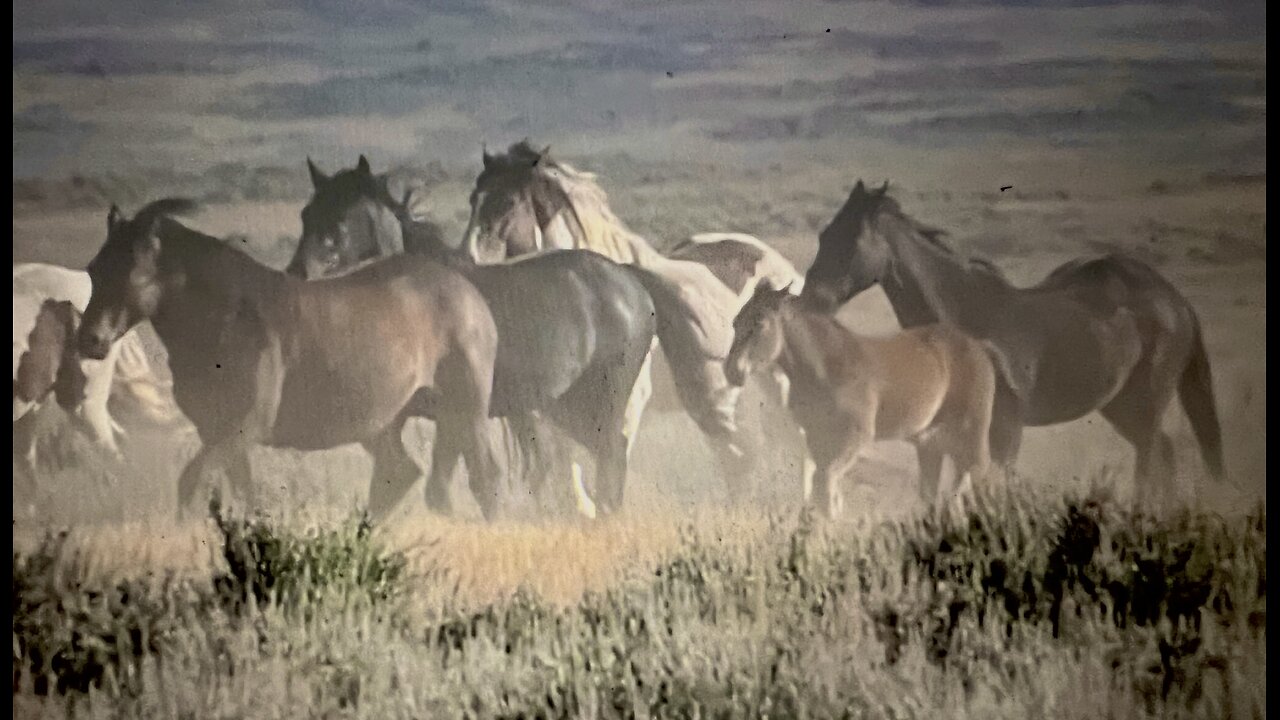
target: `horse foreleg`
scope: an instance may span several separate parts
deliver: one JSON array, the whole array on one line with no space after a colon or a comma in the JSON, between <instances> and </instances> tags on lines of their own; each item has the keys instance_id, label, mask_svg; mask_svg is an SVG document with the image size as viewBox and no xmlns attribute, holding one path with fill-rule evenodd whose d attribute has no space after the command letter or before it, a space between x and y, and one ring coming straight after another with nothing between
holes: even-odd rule
<instances>
[{"instance_id":1,"label":"horse foreleg","mask_svg":"<svg viewBox=\"0 0 1280 720\"><path fill-rule=\"evenodd\" d=\"M84 391L84 397L75 413L88 428L88 434L102 447L114 456L119 458L120 452L116 439L117 426L109 414L108 406L111 390L115 375L115 366L121 354L119 342L110 351L107 357L86 373L87 380Z\"/></svg>"},{"instance_id":2,"label":"horse foreleg","mask_svg":"<svg viewBox=\"0 0 1280 720\"><path fill-rule=\"evenodd\" d=\"M283 387L284 367L279 344L275 338L268 338L265 346L258 356L251 382L246 389L252 398L249 410L239 422L227 427L213 439L206 438L204 444L183 470L178 482L178 517L182 519L209 473L218 470L224 471L233 484L241 489L249 500L253 499L252 481L248 458L250 448L269 439L276 422Z\"/></svg>"},{"instance_id":3,"label":"horse foreleg","mask_svg":"<svg viewBox=\"0 0 1280 720\"><path fill-rule=\"evenodd\" d=\"M237 490L243 491L247 499L252 497L252 491L244 492L252 482L249 469L248 447L237 438L203 446L187 464L179 478L178 487L178 520L184 520L189 514L199 516L195 503L197 494L207 484L210 476L221 472Z\"/></svg>"},{"instance_id":4,"label":"horse foreleg","mask_svg":"<svg viewBox=\"0 0 1280 720\"><path fill-rule=\"evenodd\" d=\"M789 404L791 385L790 380L786 373L779 368L775 366L771 368L769 375L772 381L771 385L775 393L775 398L781 408L787 408Z\"/></svg>"}]
</instances>

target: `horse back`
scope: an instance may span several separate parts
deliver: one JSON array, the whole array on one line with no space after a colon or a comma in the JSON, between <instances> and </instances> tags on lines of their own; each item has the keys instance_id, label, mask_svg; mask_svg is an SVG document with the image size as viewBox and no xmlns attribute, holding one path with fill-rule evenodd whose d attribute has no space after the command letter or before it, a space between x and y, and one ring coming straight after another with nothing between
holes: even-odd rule
<instances>
[{"instance_id":1,"label":"horse back","mask_svg":"<svg viewBox=\"0 0 1280 720\"><path fill-rule=\"evenodd\" d=\"M554 250L507 263L475 266L467 271L467 277L477 286L492 311L499 338L494 388L495 403L521 407L540 405L562 395L589 367L610 359L649 352L653 331L653 304L643 286L622 266L600 254L585 250Z\"/></svg>"}]
</instances>

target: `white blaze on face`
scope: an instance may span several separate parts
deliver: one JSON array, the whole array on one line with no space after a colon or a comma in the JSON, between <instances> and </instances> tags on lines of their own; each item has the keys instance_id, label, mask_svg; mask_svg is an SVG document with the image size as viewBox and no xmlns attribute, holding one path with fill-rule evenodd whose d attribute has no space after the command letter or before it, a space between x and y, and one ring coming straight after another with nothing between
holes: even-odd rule
<instances>
[{"instance_id":1,"label":"white blaze on face","mask_svg":"<svg viewBox=\"0 0 1280 720\"><path fill-rule=\"evenodd\" d=\"M478 246L480 229L479 222L479 211L484 205L487 196L487 192L480 192L475 197L472 207L468 225L464 235L463 248L472 258L479 259Z\"/></svg>"}]
</instances>

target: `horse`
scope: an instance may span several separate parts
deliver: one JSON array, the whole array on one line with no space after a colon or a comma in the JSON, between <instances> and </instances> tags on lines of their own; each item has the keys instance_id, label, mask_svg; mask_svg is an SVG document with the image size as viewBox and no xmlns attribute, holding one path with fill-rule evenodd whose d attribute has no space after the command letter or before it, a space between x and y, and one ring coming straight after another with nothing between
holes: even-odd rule
<instances>
[{"instance_id":1,"label":"horse","mask_svg":"<svg viewBox=\"0 0 1280 720\"><path fill-rule=\"evenodd\" d=\"M692 344L678 350L685 355L681 362L701 364L697 373L672 373L677 398L717 451L731 496L740 496L746 489L742 482L753 470L751 452L762 443L747 440L736 419L740 389L724 379L723 361L732 341L731 320L763 277L799 289L803 282L794 268L772 248L748 235L733 233L699 234L682 242L670 256L661 255L648 241L628 228L612 211L596 177L551 156L549 148L538 151L526 140L511 145L504 155L482 152L482 168L470 197L471 215L462 245L476 262L490 263L556 248L588 248L620 262L646 268L669 300L668 319L698 330L685 333ZM629 400L631 424L638 427L640 416L653 395L650 366L647 362ZM785 379L775 375L772 396L786 399Z\"/></svg>"},{"instance_id":2,"label":"horse","mask_svg":"<svg viewBox=\"0 0 1280 720\"><path fill-rule=\"evenodd\" d=\"M533 426L534 417L545 415L594 455L599 483L594 497L584 489L579 472L573 476L580 507L586 515L621 510L628 464L625 402L645 362L662 319L641 272L587 250L559 250L496 264L478 265L466 254L448 246L434 228L412 217L412 192L393 202L383 181L374 174L363 155L355 167L326 177L309 162L315 194L302 211L303 233L289 269L299 274L342 272L365 257L380 257L386 248L405 247L455 269L473 283L488 303L499 332L491 415L511 421L514 434L534 458L535 489L540 492L545 470L540 461L549 455L544 436Z\"/></svg>"},{"instance_id":3,"label":"horse","mask_svg":"<svg viewBox=\"0 0 1280 720\"><path fill-rule=\"evenodd\" d=\"M127 434L110 412L109 401L135 406L144 420L159 426L175 426L183 420L174 404L168 383L154 374L137 331L126 333L111 349L104 361L85 360L77 354L75 336L91 292L90 280L85 272L43 263L22 263L13 266L13 298L14 320L13 354L15 455L20 455L26 470L34 471L37 466L35 429L31 414L53 395L61 407L69 413L74 425L110 456L120 457L119 441Z\"/></svg>"},{"instance_id":4,"label":"horse","mask_svg":"<svg viewBox=\"0 0 1280 720\"><path fill-rule=\"evenodd\" d=\"M831 312L876 283L883 288L903 328L947 321L973 337L987 340L1002 357L1009 373L998 381L990 445L996 462L1011 470L1016 460L1024 427L1050 426L1075 420L1096 410L1136 449L1135 488L1141 496L1157 481L1166 492L1174 467L1173 441L1162 429L1162 419L1175 393L1179 394L1212 477L1225 479L1221 431L1214 400L1211 369L1198 317L1188 300L1150 265L1119 253L1072 260L1053 270L1040 284L1016 288L990 262L962 258L942 241L943 232L910 219L884 187L869 191L860 179L845 203L819 237L819 251L807 273L802 297L814 309ZM926 451L918 457L922 466L934 462Z\"/></svg>"},{"instance_id":5,"label":"horse","mask_svg":"<svg viewBox=\"0 0 1280 720\"><path fill-rule=\"evenodd\" d=\"M254 497L248 452L255 445L316 451L358 441L374 459L368 508L379 521L395 507L421 472L401 443L401 429L410 416L434 419L438 431L426 501L438 510L448 511L448 489L440 481L464 457L472 490L487 520L497 513L496 452L484 430L488 415L498 333L486 303L465 277L423 257L401 256L374 263L343 277L310 284L264 266L219 239L186 227L171 216L194 210L193 201L166 198L147 205L129 219L113 206L107 218L107 239L87 268L94 289L77 336L80 353L93 359L107 356L114 341L141 321L149 320L168 352L177 403L193 423L203 445L183 470L178 481L179 516L183 516L210 473L224 473L252 507Z\"/></svg>"},{"instance_id":6,"label":"horse","mask_svg":"<svg viewBox=\"0 0 1280 720\"><path fill-rule=\"evenodd\" d=\"M734 341L724 365L729 382L741 386L752 371L776 365L793 381L789 409L804 430L809 453L818 466L813 481L820 499L819 512L834 519L844 508L840 482L852 472L860 456L873 441L908 440L927 456L940 458L936 466L921 468L920 493L924 501L936 500L942 457L951 456L961 487L970 485L973 478L985 478L990 463L989 436L997 370L984 344L945 324L922 325L886 338L861 337L839 324L832 315L809 310L786 289L776 290L762 283L734 320ZM812 486L805 486L805 501L812 502Z\"/></svg>"}]
</instances>

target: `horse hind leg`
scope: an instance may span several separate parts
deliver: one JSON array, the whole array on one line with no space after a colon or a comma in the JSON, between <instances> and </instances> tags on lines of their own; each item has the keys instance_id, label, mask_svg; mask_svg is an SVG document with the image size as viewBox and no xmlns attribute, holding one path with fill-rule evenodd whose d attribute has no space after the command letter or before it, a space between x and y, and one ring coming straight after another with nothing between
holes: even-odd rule
<instances>
[{"instance_id":1,"label":"horse hind leg","mask_svg":"<svg viewBox=\"0 0 1280 720\"><path fill-rule=\"evenodd\" d=\"M1142 368L1134 373L1119 394L1101 410L1102 414L1135 449L1134 490L1136 502L1153 501L1158 505L1164 502L1167 490L1173 485L1174 457L1173 441L1161 428L1164 414L1172 400L1175 386L1172 381L1157 385L1152 382L1150 369Z\"/></svg>"},{"instance_id":2,"label":"horse hind leg","mask_svg":"<svg viewBox=\"0 0 1280 720\"><path fill-rule=\"evenodd\" d=\"M375 521L384 519L400 502L421 473L420 468L405 449L402 440L403 420L392 425L373 438L361 444L374 460L368 498L369 513Z\"/></svg>"},{"instance_id":3,"label":"horse hind leg","mask_svg":"<svg viewBox=\"0 0 1280 720\"><path fill-rule=\"evenodd\" d=\"M450 494L450 488L455 469L461 454L461 442L458 431L446 420L438 420L436 424L436 433L432 448L431 464L424 492L424 498L427 506L433 511L447 516L452 514L452 504Z\"/></svg>"},{"instance_id":4,"label":"horse hind leg","mask_svg":"<svg viewBox=\"0 0 1280 720\"><path fill-rule=\"evenodd\" d=\"M1006 477L1014 474L1024 432L1023 415L1020 402L1007 390L1002 389L1002 383L996 391L992 408L988 441L989 451L992 461Z\"/></svg>"},{"instance_id":5,"label":"horse hind leg","mask_svg":"<svg viewBox=\"0 0 1280 720\"><path fill-rule=\"evenodd\" d=\"M493 436L488 418L482 415L476 415L457 424L457 432L461 434L454 440L460 447L467 466L469 486L486 521L494 522L500 514L502 505L502 487L498 448Z\"/></svg>"}]
</instances>

